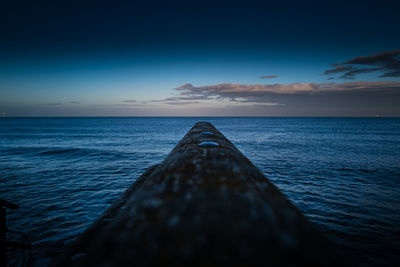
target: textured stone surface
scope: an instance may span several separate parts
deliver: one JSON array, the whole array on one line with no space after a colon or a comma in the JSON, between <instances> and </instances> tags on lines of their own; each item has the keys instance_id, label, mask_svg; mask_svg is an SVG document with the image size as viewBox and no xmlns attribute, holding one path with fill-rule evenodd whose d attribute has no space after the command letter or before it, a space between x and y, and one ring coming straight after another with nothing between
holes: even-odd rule
<instances>
[{"instance_id":1,"label":"textured stone surface","mask_svg":"<svg viewBox=\"0 0 400 267\"><path fill-rule=\"evenodd\" d=\"M237 148L209 123L199 121L186 135L161 164L147 171L124 195L121 201L115 204L56 261L54 265L109 266L152 266L156 265L193 266L247 265L256 266L293 266L338 265L331 245L326 240L304 216ZM218 142L218 146L199 146L205 142ZM200 134L208 131L215 134Z\"/></svg>"}]
</instances>

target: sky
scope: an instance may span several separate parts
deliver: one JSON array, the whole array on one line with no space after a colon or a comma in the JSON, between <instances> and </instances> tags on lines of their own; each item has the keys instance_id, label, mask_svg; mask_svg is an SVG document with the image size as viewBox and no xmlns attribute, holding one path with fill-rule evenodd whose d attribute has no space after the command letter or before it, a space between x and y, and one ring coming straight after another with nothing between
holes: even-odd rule
<instances>
[{"instance_id":1,"label":"sky","mask_svg":"<svg viewBox=\"0 0 400 267\"><path fill-rule=\"evenodd\" d=\"M377 116L400 117L400 1L394 1L170 1L15 1L3 2L0 12L0 111L3 116Z\"/></svg>"}]
</instances>

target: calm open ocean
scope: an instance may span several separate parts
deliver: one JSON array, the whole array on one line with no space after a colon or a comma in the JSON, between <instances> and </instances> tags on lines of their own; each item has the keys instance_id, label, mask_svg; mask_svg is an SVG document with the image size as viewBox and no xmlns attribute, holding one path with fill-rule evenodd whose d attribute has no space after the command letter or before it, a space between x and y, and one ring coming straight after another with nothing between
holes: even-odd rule
<instances>
[{"instance_id":1,"label":"calm open ocean","mask_svg":"<svg viewBox=\"0 0 400 267\"><path fill-rule=\"evenodd\" d=\"M382 266L400 266L400 119L390 118L220 118L0 118L0 197L21 205L18 211L9 211L8 217L9 227L25 230L33 241L33 265L46 265L51 257L60 252L62 248L86 229L109 205L149 167L162 161L189 129L198 121L210 121L235 145L324 232L363 265Z\"/></svg>"}]
</instances>

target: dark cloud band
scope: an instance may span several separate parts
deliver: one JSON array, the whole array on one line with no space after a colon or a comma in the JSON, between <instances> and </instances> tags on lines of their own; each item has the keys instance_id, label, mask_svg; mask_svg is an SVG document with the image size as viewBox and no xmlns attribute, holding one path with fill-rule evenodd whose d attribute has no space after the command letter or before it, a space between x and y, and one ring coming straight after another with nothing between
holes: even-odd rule
<instances>
[{"instance_id":1,"label":"dark cloud band","mask_svg":"<svg viewBox=\"0 0 400 267\"><path fill-rule=\"evenodd\" d=\"M276 78L279 76L275 75L268 75L266 76L260 76L260 79L267 79Z\"/></svg>"},{"instance_id":2,"label":"dark cloud band","mask_svg":"<svg viewBox=\"0 0 400 267\"><path fill-rule=\"evenodd\" d=\"M342 73L342 75L338 78L350 79L354 79L357 75L362 74L374 72L381 72L380 77L400 77L400 49L398 50L388 51L368 56L362 56L351 59L346 61L342 63L338 63L332 64L335 68L325 71L324 74L327 75Z\"/></svg>"}]
</instances>

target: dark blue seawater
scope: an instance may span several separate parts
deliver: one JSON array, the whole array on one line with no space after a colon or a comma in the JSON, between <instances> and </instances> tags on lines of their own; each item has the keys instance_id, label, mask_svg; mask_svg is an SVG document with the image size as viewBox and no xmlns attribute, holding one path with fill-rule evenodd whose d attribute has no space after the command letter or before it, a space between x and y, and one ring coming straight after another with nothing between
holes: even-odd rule
<instances>
[{"instance_id":1,"label":"dark blue seawater","mask_svg":"<svg viewBox=\"0 0 400 267\"><path fill-rule=\"evenodd\" d=\"M382 118L0 118L0 197L19 204L20 210L8 212L9 226L26 231L33 241L33 261L36 266L46 265L51 257L60 252L62 248L81 233L147 168L162 161L195 122L202 120L210 121L229 139L325 233L362 265L381 266L400 266L400 119Z\"/></svg>"}]
</instances>

